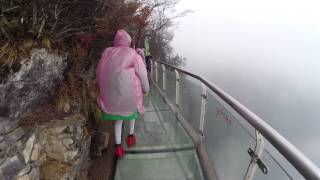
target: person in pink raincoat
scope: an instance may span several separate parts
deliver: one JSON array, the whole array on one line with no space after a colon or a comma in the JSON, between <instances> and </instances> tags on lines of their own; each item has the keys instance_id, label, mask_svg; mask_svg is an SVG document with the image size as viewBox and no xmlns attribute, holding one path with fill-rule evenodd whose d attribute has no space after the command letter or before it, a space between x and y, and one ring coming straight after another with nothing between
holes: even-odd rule
<instances>
[{"instance_id":1,"label":"person in pink raincoat","mask_svg":"<svg viewBox=\"0 0 320 180\"><path fill-rule=\"evenodd\" d=\"M149 90L149 84L146 69L142 59L135 50L130 47L132 41L130 35L124 30L118 30L115 36L113 47L105 49L98 64L97 73L97 77L99 89L99 96L97 100L98 105L103 112L102 119L107 121L110 120L115 121L115 139L116 143L115 154L118 157L124 157L124 151L121 141L122 128L123 120L129 121L129 135L127 139L127 145L130 147L135 145L136 139L134 135L134 124L139 114L144 114L143 98L143 94L146 94Z\"/></svg>"},{"instance_id":2,"label":"person in pink raincoat","mask_svg":"<svg viewBox=\"0 0 320 180\"><path fill-rule=\"evenodd\" d=\"M144 49L142 48L137 48L136 50L139 55L140 55L143 60L144 65L146 66L145 58Z\"/></svg>"}]
</instances>

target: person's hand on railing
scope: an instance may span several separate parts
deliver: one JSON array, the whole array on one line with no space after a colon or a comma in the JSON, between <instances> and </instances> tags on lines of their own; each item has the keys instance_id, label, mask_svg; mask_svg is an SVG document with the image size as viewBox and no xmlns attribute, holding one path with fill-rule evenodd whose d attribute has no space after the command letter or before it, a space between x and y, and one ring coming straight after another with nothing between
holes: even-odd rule
<instances>
[{"instance_id":1,"label":"person's hand on railing","mask_svg":"<svg viewBox=\"0 0 320 180\"><path fill-rule=\"evenodd\" d=\"M150 93L148 92L143 92L143 95L146 96Z\"/></svg>"}]
</instances>

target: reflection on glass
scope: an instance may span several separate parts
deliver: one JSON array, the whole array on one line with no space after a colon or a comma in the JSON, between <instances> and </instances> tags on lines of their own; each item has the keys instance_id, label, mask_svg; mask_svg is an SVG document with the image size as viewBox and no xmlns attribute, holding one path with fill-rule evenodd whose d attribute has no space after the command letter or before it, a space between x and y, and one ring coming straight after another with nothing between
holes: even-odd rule
<instances>
[{"instance_id":1,"label":"reflection on glass","mask_svg":"<svg viewBox=\"0 0 320 180\"><path fill-rule=\"evenodd\" d=\"M227 180L242 179L245 175L250 162L251 158L247 152L248 148L255 148L255 140L242 125L238 121L232 113L219 103L211 93L208 93L208 99L206 116L206 120L204 126L205 144L211 161L214 165L219 178Z\"/></svg>"},{"instance_id":2,"label":"reflection on glass","mask_svg":"<svg viewBox=\"0 0 320 180\"><path fill-rule=\"evenodd\" d=\"M176 81L175 72L169 69L167 69L166 74L166 89L165 91L166 95L169 99L172 104L175 104L176 92Z\"/></svg>"},{"instance_id":3,"label":"reflection on glass","mask_svg":"<svg viewBox=\"0 0 320 180\"><path fill-rule=\"evenodd\" d=\"M189 151L176 152L164 153L142 154L128 154L122 159L118 161L115 176L115 180L204 180L203 176L197 156L195 150L191 150Z\"/></svg>"},{"instance_id":4,"label":"reflection on glass","mask_svg":"<svg viewBox=\"0 0 320 180\"><path fill-rule=\"evenodd\" d=\"M180 83L180 102L179 107L180 105L180 111L185 119L187 120L196 132L198 132L199 128L200 119L201 105L201 99L202 87L199 81L196 81L195 79L187 77L188 76L181 76Z\"/></svg>"}]
</instances>

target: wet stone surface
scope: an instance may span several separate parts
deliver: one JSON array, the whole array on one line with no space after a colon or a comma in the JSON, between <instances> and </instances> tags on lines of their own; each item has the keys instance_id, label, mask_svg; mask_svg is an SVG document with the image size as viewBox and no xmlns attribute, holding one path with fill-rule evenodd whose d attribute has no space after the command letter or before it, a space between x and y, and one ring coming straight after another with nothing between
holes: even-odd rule
<instances>
[{"instance_id":1,"label":"wet stone surface","mask_svg":"<svg viewBox=\"0 0 320 180\"><path fill-rule=\"evenodd\" d=\"M0 167L1 170L3 175L4 179L13 179L16 175L17 174L24 168L25 164L23 161L18 158L18 156L15 156L11 158L6 160Z\"/></svg>"},{"instance_id":2,"label":"wet stone surface","mask_svg":"<svg viewBox=\"0 0 320 180\"><path fill-rule=\"evenodd\" d=\"M14 118L21 117L22 115L30 112L45 102L47 102L51 96L50 96L54 91L56 85L63 80L63 73L66 67L66 62L67 56L49 52L45 49L32 49L30 53L30 57L22 60L21 67L17 72L9 75L8 79L4 82L0 84L0 117L9 117Z\"/></svg>"},{"instance_id":3,"label":"wet stone surface","mask_svg":"<svg viewBox=\"0 0 320 180\"><path fill-rule=\"evenodd\" d=\"M85 127L86 122L86 118L80 114L65 114L59 117L59 119L54 119L55 115L49 117L42 122L48 122L39 126L31 128L19 127L19 120L37 109L42 105L50 101L58 85L62 82L67 64L67 56L64 54L60 54L44 49L33 49L30 53L30 57L22 60L20 69L16 72L9 75L5 80L0 83L0 180L9 180L16 179L20 180L57 179L86 179L87 175L89 153L91 141L91 137Z\"/></svg>"},{"instance_id":4,"label":"wet stone surface","mask_svg":"<svg viewBox=\"0 0 320 180\"><path fill-rule=\"evenodd\" d=\"M14 129L18 126L17 123L17 121L15 121L9 118L1 117L0 118L0 134L5 134Z\"/></svg>"},{"instance_id":5,"label":"wet stone surface","mask_svg":"<svg viewBox=\"0 0 320 180\"><path fill-rule=\"evenodd\" d=\"M89 154L91 142L91 137L85 126L86 120L81 114L73 114L59 120L53 120L38 127L37 129L27 133L20 127L16 127L11 123L7 124L7 129L11 128L10 131L0 134L0 180L6 180L16 179L21 180L34 180L41 179L45 180L66 179L86 179L89 165Z\"/></svg>"}]
</instances>

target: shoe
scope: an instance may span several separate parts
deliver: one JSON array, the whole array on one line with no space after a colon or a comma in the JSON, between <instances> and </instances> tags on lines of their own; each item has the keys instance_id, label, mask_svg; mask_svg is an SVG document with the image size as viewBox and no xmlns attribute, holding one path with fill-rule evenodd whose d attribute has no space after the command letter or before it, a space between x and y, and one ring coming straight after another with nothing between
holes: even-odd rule
<instances>
[{"instance_id":1,"label":"shoe","mask_svg":"<svg viewBox=\"0 0 320 180\"><path fill-rule=\"evenodd\" d=\"M136 139L134 135L132 134L133 135L129 135L127 138L127 143L128 147L131 147L135 145L136 143Z\"/></svg>"},{"instance_id":2,"label":"shoe","mask_svg":"<svg viewBox=\"0 0 320 180\"><path fill-rule=\"evenodd\" d=\"M122 158L124 155L125 154L124 149L121 144L120 145L116 145L115 150L115 156L118 158Z\"/></svg>"}]
</instances>

